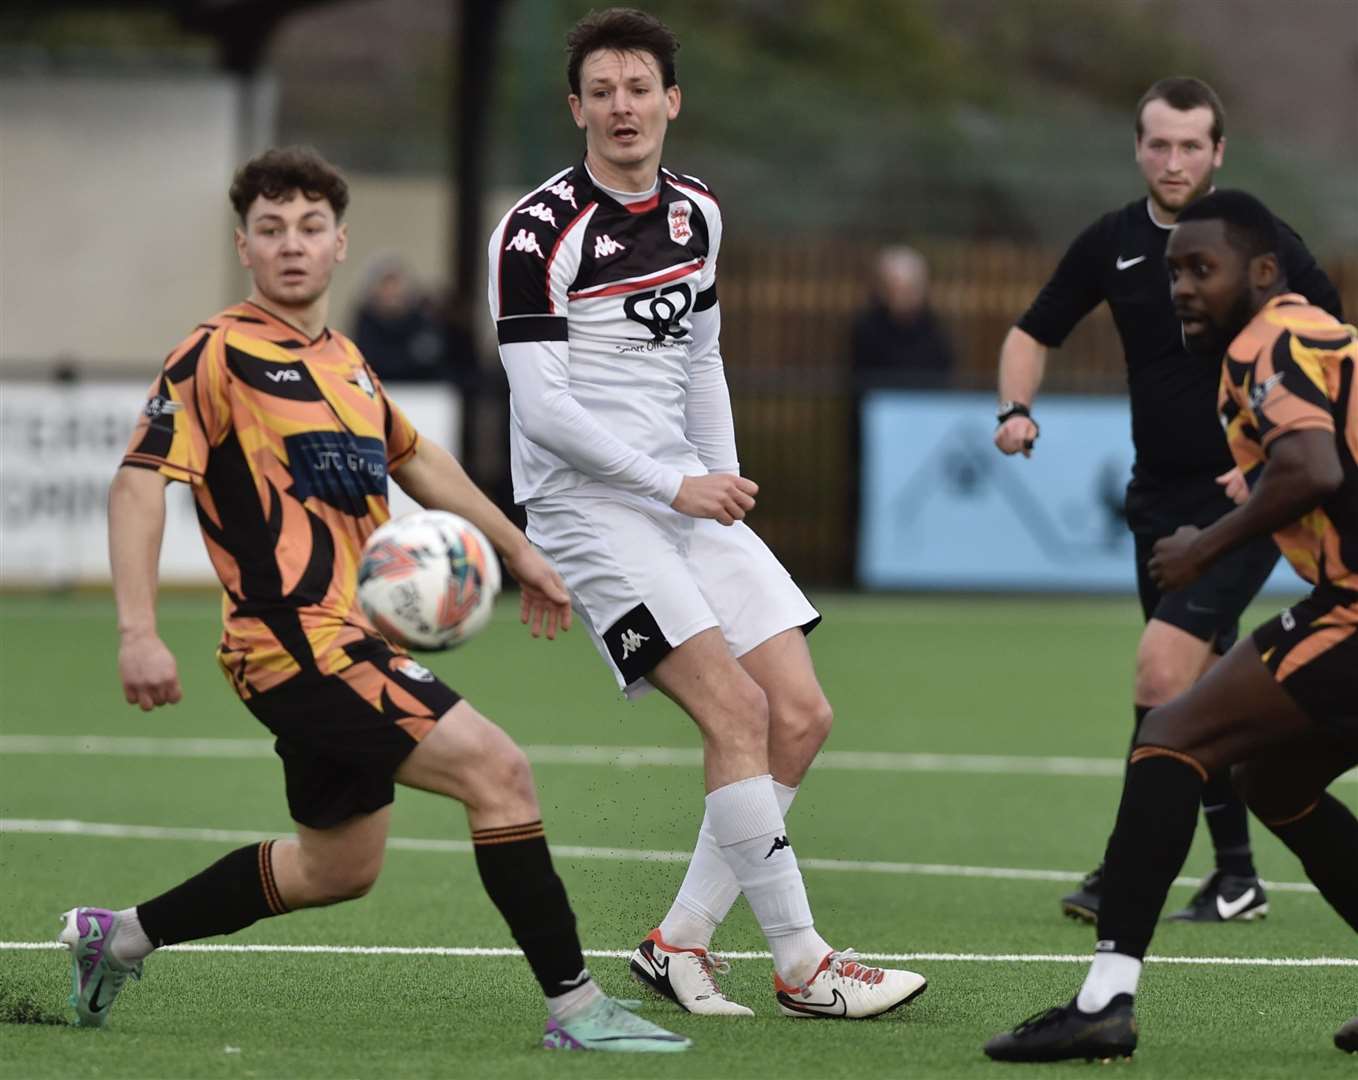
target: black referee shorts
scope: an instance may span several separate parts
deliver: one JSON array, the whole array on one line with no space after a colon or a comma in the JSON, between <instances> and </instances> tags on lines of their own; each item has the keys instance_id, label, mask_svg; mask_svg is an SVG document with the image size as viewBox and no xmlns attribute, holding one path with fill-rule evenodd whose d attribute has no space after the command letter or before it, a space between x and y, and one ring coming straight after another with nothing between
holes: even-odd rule
<instances>
[{"instance_id":1,"label":"black referee shorts","mask_svg":"<svg viewBox=\"0 0 1358 1080\"><path fill-rule=\"evenodd\" d=\"M1138 592L1144 618L1161 620L1211 644L1214 652L1224 656L1239 636L1239 619L1272 572L1280 554L1271 537L1263 537L1228 553L1211 566L1203 576L1186 588L1167 593L1161 591L1151 578L1148 567L1155 542L1187 524L1205 529L1235 506L1210 479L1178 488L1147 490L1134 483L1128 490L1127 519L1134 536Z\"/></svg>"}]
</instances>

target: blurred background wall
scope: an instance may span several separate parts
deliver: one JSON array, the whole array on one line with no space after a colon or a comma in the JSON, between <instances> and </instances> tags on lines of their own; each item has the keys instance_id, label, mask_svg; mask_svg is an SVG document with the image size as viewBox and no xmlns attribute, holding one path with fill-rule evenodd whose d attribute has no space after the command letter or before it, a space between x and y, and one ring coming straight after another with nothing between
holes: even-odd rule
<instances>
[{"instance_id":1,"label":"blurred background wall","mask_svg":"<svg viewBox=\"0 0 1358 1080\"><path fill-rule=\"evenodd\" d=\"M684 109L667 142L667 161L712 183L728 221L722 267L723 338L745 471L763 485L756 525L800 578L839 585L855 581L862 398L850 365L854 321L868 301L874 259L885 245L908 244L925 256L931 305L952 361L930 385L889 388L977 418L972 440L984 438L998 345L1076 232L1100 214L1144 193L1132 157L1132 107L1147 85L1166 74L1195 73L1218 87L1229 111L1225 183L1254 190L1300 231L1343 290L1350 319L1358 309L1358 12L1355 1L1186 0L659 0L649 6L679 32ZM486 234L512 199L580 155L582 143L565 107L563 33L591 5L570 0L178 0L109 4L9 3L0 16L0 407L17 398L6 387L60 375L148 382L164 354L199 320L240 297L249 285L233 258L227 188L235 164L269 143L310 142L348 171L353 189L350 263L336 279L332 324L354 335L364 299L396 267L410 314L400 321L421 358L410 395L448 390L467 405L458 447L480 483L505 500L504 394L479 281ZM1073 393L1119 401L1124 367L1110 321L1098 311L1052 360L1044 393ZM938 465L956 499L974 498L1023 476L970 449ZM8 521L25 514L14 466L34 430L31 406L5 409L3 474ZM1077 505L1052 505L1053 522L1113 514L1102 472ZM935 448L903 429L890 429L906 483ZM1032 532L1030 524L978 501L978 528ZM1106 467L1116 473L1127 430L1112 413Z\"/></svg>"}]
</instances>

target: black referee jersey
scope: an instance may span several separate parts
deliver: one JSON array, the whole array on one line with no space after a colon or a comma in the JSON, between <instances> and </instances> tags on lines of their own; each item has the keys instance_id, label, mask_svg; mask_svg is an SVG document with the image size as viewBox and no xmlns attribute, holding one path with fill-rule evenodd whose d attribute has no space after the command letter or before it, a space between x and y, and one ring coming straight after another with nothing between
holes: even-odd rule
<instances>
[{"instance_id":1,"label":"black referee jersey","mask_svg":"<svg viewBox=\"0 0 1358 1080\"><path fill-rule=\"evenodd\" d=\"M1017 326L1046 347L1059 347L1076 324L1101 301L1108 301L1124 349L1132 416L1132 435L1135 452L1134 486L1170 489L1211 485L1211 478L1234 467L1217 415L1221 357L1191 354L1184 347L1180 322L1173 312L1165 251L1171 228L1152 219L1149 198L1141 198L1101 217L1073 241L1057 268ZM1282 266L1291 290L1342 319L1339 293L1294 231L1279 220Z\"/></svg>"}]
</instances>

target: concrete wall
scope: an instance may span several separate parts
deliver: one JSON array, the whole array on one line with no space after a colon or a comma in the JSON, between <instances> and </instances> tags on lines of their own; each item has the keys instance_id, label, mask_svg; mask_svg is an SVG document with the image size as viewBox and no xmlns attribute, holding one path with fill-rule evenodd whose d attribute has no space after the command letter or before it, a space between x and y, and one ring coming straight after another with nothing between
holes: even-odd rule
<instances>
[{"instance_id":1,"label":"concrete wall","mask_svg":"<svg viewBox=\"0 0 1358 1080\"><path fill-rule=\"evenodd\" d=\"M59 360L74 359L87 374L150 372L195 323L248 293L249 277L237 264L232 244L233 215L225 193L242 156L240 85L225 77L99 79L45 76L0 80L0 375L39 375ZM335 275L330 322L348 330L367 265L377 254L399 252L426 286L442 285L446 276L450 196L442 179L374 177L351 173L350 259Z\"/></svg>"},{"instance_id":2,"label":"concrete wall","mask_svg":"<svg viewBox=\"0 0 1358 1080\"><path fill-rule=\"evenodd\" d=\"M237 156L237 88L231 80L214 76L177 79L37 77L0 80L0 373L24 362L68 355L126 361L147 357L158 360L230 290L229 210L223 192Z\"/></svg>"}]
</instances>

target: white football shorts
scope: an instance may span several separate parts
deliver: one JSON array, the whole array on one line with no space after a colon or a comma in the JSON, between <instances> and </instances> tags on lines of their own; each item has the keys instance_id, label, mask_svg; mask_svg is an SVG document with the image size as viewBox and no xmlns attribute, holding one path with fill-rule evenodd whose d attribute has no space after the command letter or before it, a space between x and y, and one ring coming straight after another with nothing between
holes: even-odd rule
<instances>
[{"instance_id":1,"label":"white football shorts","mask_svg":"<svg viewBox=\"0 0 1358 1080\"><path fill-rule=\"evenodd\" d=\"M719 626L734 657L739 657L783 631L799 626L809 633L821 618L775 556L751 529L740 522L728 527L709 519L693 519L657 502L623 495L602 496L574 494L531 501L527 506L527 536L553 564L572 593L572 602L627 698L637 698L652 689L645 676L675 647L705 629Z\"/></svg>"}]
</instances>

